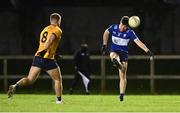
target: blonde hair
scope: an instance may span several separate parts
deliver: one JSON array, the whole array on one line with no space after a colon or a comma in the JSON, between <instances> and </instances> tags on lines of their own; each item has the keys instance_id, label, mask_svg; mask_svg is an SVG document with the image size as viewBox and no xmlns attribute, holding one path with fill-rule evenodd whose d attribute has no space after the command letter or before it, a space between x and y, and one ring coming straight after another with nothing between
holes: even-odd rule
<instances>
[{"instance_id":1,"label":"blonde hair","mask_svg":"<svg viewBox=\"0 0 180 113\"><path fill-rule=\"evenodd\" d=\"M52 13L50 16L50 19L56 18L58 20L62 19L61 18L60 14L56 13Z\"/></svg>"},{"instance_id":2,"label":"blonde hair","mask_svg":"<svg viewBox=\"0 0 180 113\"><path fill-rule=\"evenodd\" d=\"M61 18L60 14L56 13L52 13L50 16L50 23L53 24L57 24L59 27L61 23ZM53 23L55 22L51 20L56 20L56 23Z\"/></svg>"}]
</instances>

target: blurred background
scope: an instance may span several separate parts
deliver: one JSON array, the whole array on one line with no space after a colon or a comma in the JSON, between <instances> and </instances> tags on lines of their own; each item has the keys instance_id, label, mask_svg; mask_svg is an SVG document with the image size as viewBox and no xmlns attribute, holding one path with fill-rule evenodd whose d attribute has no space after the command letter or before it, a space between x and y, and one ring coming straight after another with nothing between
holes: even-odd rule
<instances>
[{"instance_id":1,"label":"blurred background","mask_svg":"<svg viewBox=\"0 0 180 113\"><path fill-rule=\"evenodd\" d=\"M121 17L125 15L130 16L136 15L140 17L141 21L141 25L136 29L134 29L140 39L153 51L155 55L176 55L176 58L159 59L155 62L155 66L153 72L150 66L151 63L146 59L142 59L138 60L134 59L130 59L129 63L128 76L132 75L143 75L142 79L130 79L128 83L127 92L132 93L130 92L136 93L145 92L149 93L150 89L154 92L173 93L180 93L179 59L180 49L180 1L178 0L122 0L1 0L0 3L0 58L0 91L2 92L6 90L5 86L13 83L19 79L14 76L19 75L27 74L31 65L32 60L31 58L25 59L13 59L13 57L22 56L32 56L37 51L39 40L39 35L42 29L48 25L49 25L49 15L53 12L57 12L61 14L62 18L61 28L63 33L58 52L64 55L72 56L76 50L80 49L80 44L82 40L87 40L89 47L89 51L91 55L100 55L100 50L102 42L102 37L104 30L112 24L119 23ZM92 75L99 76L99 79L92 79L92 92L97 93L101 93L102 85L106 83L106 89L104 92L118 93L118 79L110 79L105 82L98 82L103 79L101 59L96 59L92 61ZM72 63L72 59L65 58L60 63L62 74L73 75L74 72ZM51 80L46 79L36 81L35 85L29 88L30 89L39 91L44 89L48 90L51 89ZM132 43L129 47L129 55L145 55L145 53ZM107 75L113 75L117 76L117 71L111 68L111 62L107 59L106 66ZM64 81L64 92L67 93L72 80L68 79ZM151 80L143 76L152 74L162 75L159 79ZM149 88L153 84L157 86L153 86L156 90ZM6 59L7 56L12 56L12 58ZM176 76L171 78L166 78L169 76ZM163 75L168 75L164 79ZM7 77L11 75L15 77ZM80 91L76 93L82 92Z\"/></svg>"}]
</instances>

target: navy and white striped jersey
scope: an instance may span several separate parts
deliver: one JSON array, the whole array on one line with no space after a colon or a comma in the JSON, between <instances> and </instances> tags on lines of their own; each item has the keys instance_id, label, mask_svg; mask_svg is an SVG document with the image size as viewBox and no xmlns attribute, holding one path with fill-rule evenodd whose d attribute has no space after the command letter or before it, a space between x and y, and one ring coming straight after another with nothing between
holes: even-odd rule
<instances>
[{"instance_id":1,"label":"navy and white striped jersey","mask_svg":"<svg viewBox=\"0 0 180 113\"><path fill-rule=\"evenodd\" d=\"M111 25L108 29L108 30L110 33L112 37L111 38L112 41L111 46L111 51L120 51L128 53L128 45L129 41L134 41L135 39L139 39L138 38L133 30L129 28L125 31L121 32L119 29L119 24L113 24L115 25Z\"/></svg>"}]
</instances>

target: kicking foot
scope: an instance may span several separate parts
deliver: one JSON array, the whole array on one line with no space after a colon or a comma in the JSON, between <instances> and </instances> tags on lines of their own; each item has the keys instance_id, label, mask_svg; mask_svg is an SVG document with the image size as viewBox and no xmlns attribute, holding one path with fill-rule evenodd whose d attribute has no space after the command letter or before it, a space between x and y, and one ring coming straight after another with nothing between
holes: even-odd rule
<instances>
[{"instance_id":1,"label":"kicking foot","mask_svg":"<svg viewBox=\"0 0 180 113\"><path fill-rule=\"evenodd\" d=\"M15 92L16 88L14 85L10 85L9 88L8 92L7 95L8 93L8 97L10 100L13 96L14 92Z\"/></svg>"},{"instance_id":2,"label":"kicking foot","mask_svg":"<svg viewBox=\"0 0 180 113\"><path fill-rule=\"evenodd\" d=\"M113 66L117 68L117 69L121 69L122 68L120 63L114 58L112 59L113 65Z\"/></svg>"}]
</instances>

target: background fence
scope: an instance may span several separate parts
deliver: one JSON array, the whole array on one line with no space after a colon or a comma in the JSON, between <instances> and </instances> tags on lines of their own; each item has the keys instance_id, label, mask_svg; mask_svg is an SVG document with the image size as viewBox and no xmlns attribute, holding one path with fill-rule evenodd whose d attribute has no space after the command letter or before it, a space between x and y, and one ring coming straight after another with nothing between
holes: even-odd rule
<instances>
[{"instance_id":1,"label":"background fence","mask_svg":"<svg viewBox=\"0 0 180 113\"><path fill-rule=\"evenodd\" d=\"M129 56L129 60L133 60L137 61L138 60L142 60L142 62L148 62L149 74L145 75L146 74L138 74L131 76L130 77L128 73L127 78L130 79L144 79L149 80L149 89L152 94L155 93L156 90L155 85L155 80L158 79L164 80L168 79L169 80L170 79L175 80L173 79L180 80L180 75L177 73L180 72L178 69L178 64L173 64L169 65L171 64L168 62L165 63L167 64L162 64L162 67L164 68L160 69L165 71L170 65L173 70L172 69L173 74L170 73L161 75L161 72L159 75L156 71L161 68L159 67L155 67L159 65L155 65L156 61L158 64L160 60L169 61L167 60L171 61L173 60L177 63L180 59L180 55L158 55L154 56L154 59L149 59L149 57L147 56L142 56L132 55L134 56ZM3 80L4 91L7 91L9 83L8 84L8 80L14 79L18 79L22 77L18 73L14 75L9 74L9 67L18 67L18 63L17 64L7 63L13 60L18 62L19 59L20 60L30 60L34 57L32 56L0 56L0 60L2 61L2 73L0 73L0 79ZM97 79L101 81L100 85L101 91L101 93L105 92L107 86L105 85L107 84L106 82L107 80L118 79L118 77L117 75L113 75L109 76L110 74L108 73L109 69L109 66L107 65L109 61L109 57L105 56L91 56L91 61L96 60L100 62L96 62L98 66L99 64L100 66L100 75L92 74L91 78L93 79ZM63 74L63 79L73 79L73 73L71 74ZM63 60L67 60L72 61L73 57L74 56L63 56L62 62ZM39 79L50 79L50 77L48 76L39 76ZM142 68L137 71L140 72L147 67L142 66L142 67L139 65ZM66 68L68 71L68 67L66 65L62 70ZM138 65L138 64L134 66L134 67L138 67ZM173 67L172 67L173 65L175 66Z\"/></svg>"}]
</instances>

